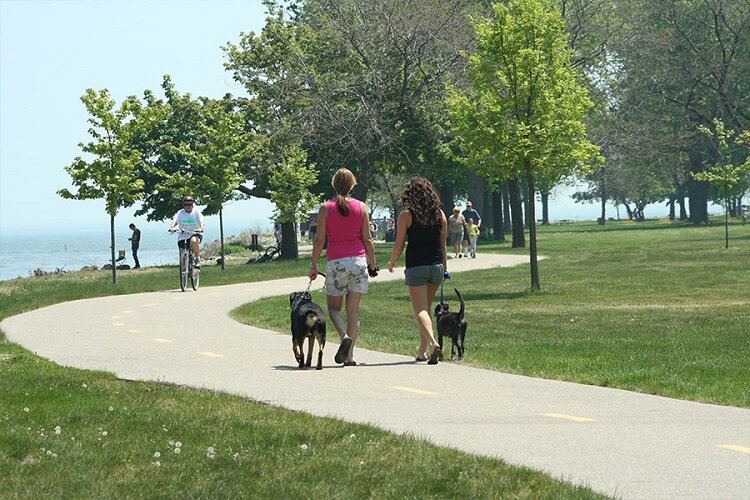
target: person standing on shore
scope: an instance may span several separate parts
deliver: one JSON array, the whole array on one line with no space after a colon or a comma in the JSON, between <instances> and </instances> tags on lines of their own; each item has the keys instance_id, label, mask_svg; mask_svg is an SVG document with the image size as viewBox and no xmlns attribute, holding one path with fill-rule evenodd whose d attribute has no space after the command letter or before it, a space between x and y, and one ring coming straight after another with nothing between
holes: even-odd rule
<instances>
[{"instance_id":1,"label":"person standing on shore","mask_svg":"<svg viewBox=\"0 0 750 500\"><path fill-rule=\"evenodd\" d=\"M354 348L359 332L359 307L361 296L368 291L368 275L373 277L377 275L374 246L371 236L367 204L351 197L351 192L356 185L356 178L350 170L341 167L333 176L332 185L336 193L336 198L321 204L317 220L317 230L312 252L309 274L309 280L314 281L318 276L317 265L327 238L325 278L325 285L329 315L341 339L341 343L333 361L344 366L357 366L353 356ZM341 312L344 300L346 296L346 322L344 322Z\"/></svg>"},{"instance_id":2,"label":"person standing on shore","mask_svg":"<svg viewBox=\"0 0 750 500\"><path fill-rule=\"evenodd\" d=\"M398 218L396 239L387 269L392 273L396 262L404 248L407 238L405 280L408 288L413 311L419 328L420 344L415 361L428 361L428 364L437 364L441 353L441 349L433 334L431 317L432 313L432 302L436 293L447 273L447 251L446 247L447 229L447 219L441 208L439 195L430 181L423 177L413 177L406 186L402 198L403 209ZM427 356L427 347L432 347L431 355Z\"/></svg>"},{"instance_id":3,"label":"person standing on shore","mask_svg":"<svg viewBox=\"0 0 750 500\"><path fill-rule=\"evenodd\" d=\"M139 246L141 239L141 231L136 227L134 223L130 223L129 227L133 232L131 238L128 240L131 241L131 248L134 261L135 265L134 266L136 269L141 267L139 261L138 256L138 252Z\"/></svg>"}]
</instances>

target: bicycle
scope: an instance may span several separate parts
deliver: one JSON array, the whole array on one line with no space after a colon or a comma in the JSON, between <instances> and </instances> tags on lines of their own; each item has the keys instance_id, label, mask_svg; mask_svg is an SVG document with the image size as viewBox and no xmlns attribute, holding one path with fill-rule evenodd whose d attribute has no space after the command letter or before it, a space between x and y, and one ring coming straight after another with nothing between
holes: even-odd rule
<instances>
[{"instance_id":1,"label":"bicycle","mask_svg":"<svg viewBox=\"0 0 750 500\"><path fill-rule=\"evenodd\" d=\"M179 249L179 255L180 288L183 292L188 288L188 280L192 288L195 292L199 288L200 276L200 268L195 268L194 264L197 258L190 246L190 237L195 233L190 231L180 230L170 230L170 232L182 234L188 236L185 240L185 244Z\"/></svg>"}]
</instances>

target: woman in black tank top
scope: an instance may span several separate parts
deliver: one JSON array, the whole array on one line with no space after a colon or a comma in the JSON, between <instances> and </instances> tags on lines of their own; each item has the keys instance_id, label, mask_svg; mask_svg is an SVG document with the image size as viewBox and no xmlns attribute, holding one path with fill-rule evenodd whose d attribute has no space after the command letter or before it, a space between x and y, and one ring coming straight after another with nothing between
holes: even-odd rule
<instances>
[{"instance_id":1,"label":"woman in black tank top","mask_svg":"<svg viewBox=\"0 0 750 500\"><path fill-rule=\"evenodd\" d=\"M416 177L411 179L405 188L402 198L404 209L398 218L396 239L388 268L393 273L395 263L401 255L407 240L405 277L413 309L420 333L420 345L416 357L416 361L428 361L428 364L437 364L441 353L433 334L431 314L433 299L447 271L446 240L447 232L447 220L440 206L439 196L430 181L423 177ZM427 347L431 347L431 355L427 356Z\"/></svg>"}]
</instances>

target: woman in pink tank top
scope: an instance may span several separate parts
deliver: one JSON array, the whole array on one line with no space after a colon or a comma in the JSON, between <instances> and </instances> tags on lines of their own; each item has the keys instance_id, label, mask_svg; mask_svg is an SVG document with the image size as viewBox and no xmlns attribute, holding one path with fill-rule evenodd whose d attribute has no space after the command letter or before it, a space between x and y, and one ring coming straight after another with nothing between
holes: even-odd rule
<instances>
[{"instance_id":1,"label":"woman in pink tank top","mask_svg":"<svg viewBox=\"0 0 750 500\"><path fill-rule=\"evenodd\" d=\"M356 179L352 172L345 168L341 168L333 176L332 185L337 194L336 199L322 204L319 210L317 231L313 246L309 276L310 280L315 280L318 274L317 265L327 238L325 284L329 316L341 339L341 343L334 359L336 363L352 366L357 364L353 356L354 347L359 333L359 305L362 295L368 291L368 275L375 276L377 272L373 242L370 235L368 209L364 202L351 198L351 192L356 185ZM347 319L345 323L341 313L344 302L346 296Z\"/></svg>"}]
</instances>

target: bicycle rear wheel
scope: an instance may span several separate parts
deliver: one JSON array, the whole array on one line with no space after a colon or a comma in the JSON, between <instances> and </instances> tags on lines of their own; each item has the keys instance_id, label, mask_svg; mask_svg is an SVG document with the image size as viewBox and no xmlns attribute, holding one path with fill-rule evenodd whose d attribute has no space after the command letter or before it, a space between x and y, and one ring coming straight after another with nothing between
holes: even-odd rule
<instances>
[{"instance_id":1,"label":"bicycle rear wheel","mask_svg":"<svg viewBox=\"0 0 750 500\"><path fill-rule=\"evenodd\" d=\"M188 286L189 266L189 261L187 256L187 252L181 249L179 256L180 283L181 290L184 292Z\"/></svg>"},{"instance_id":2,"label":"bicycle rear wheel","mask_svg":"<svg viewBox=\"0 0 750 500\"><path fill-rule=\"evenodd\" d=\"M199 286L200 276L200 268L195 268L194 265L195 255L190 251L190 263L191 261L190 270L190 278L192 289L196 292Z\"/></svg>"}]
</instances>

